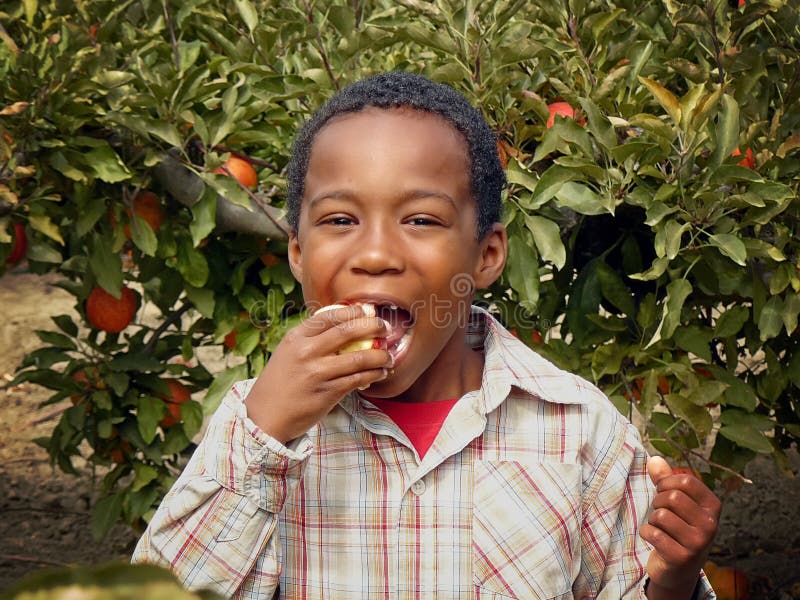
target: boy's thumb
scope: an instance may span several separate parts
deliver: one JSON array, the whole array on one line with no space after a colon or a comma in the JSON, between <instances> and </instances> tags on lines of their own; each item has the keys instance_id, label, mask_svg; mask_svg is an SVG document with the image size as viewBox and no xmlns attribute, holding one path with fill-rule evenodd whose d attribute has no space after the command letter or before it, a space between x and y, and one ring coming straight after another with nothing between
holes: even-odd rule
<instances>
[{"instance_id":1,"label":"boy's thumb","mask_svg":"<svg viewBox=\"0 0 800 600\"><path fill-rule=\"evenodd\" d=\"M653 484L657 486L660 480L672 474L672 469L665 459L659 456L651 456L647 462L647 470Z\"/></svg>"}]
</instances>

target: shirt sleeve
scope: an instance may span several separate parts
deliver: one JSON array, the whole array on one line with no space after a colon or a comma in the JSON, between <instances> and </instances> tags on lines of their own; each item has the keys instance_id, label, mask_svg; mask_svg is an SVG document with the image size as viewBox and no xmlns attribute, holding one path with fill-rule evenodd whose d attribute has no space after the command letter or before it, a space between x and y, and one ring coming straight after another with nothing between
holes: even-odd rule
<instances>
[{"instance_id":1,"label":"shirt sleeve","mask_svg":"<svg viewBox=\"0 0 800 600\"><path fill-rule=\"evenodd\" d=\"M619 436L610 435L606 443L597 447L593 455L598 461L590 461L592 477L588 484L584 509L582 536L583 557L579 582L582 592L599 600L646 600L646 563L652 548L639 534L640 528L648 518L655 492L646 470L647 456L635 427L620 417L608 431L621 431ZM714 600L716 596L702 572L692 600Z\"/></svg>"},{"instance_id":2,"label":"shirt sleeve","mask_svg":"<svg viewBox=\"0 0 800 600\"><path fill-rule=\"evenodd\" d=\"M133 562L157 563L170 568L187 589L208 589L228 597L237 597L237 592L244 587L258 596L269 598L278 585L281 570L280 541L275 533L278 516L287 497L297 485L313 447L308 436L301 437L287 447L260 430L247 416L244 401L255 380L248 380L234 385L211 420L203 439L184 470L155 513L133 554Z\"/></svg>"}]
</instances>

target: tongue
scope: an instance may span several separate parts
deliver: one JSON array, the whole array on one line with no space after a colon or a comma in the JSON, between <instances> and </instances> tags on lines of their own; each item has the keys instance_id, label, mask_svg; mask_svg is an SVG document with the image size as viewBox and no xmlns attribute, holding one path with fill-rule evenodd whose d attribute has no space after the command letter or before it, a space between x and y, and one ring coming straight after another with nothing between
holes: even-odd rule
<instances>
[{"instance_id":1,"label":"tongue","mask_svg":"<svg viewBox=\"0 0 800 600\"><path fill-rule=\"evenodd\" d=\"M387 336L386 341L387 346L390 347L397 343L410 328L412 324L410 315L406 310L399 308L394 309L386 306L376 307L377 316L389 322L392 327L392 332Z\"/></svg>"}]
</instances>

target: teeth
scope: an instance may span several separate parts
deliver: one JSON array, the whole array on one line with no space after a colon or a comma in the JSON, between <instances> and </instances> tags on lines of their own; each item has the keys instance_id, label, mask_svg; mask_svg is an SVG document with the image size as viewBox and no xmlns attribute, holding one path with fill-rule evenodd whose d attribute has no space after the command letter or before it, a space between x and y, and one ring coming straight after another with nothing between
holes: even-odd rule
<instances>
[{"instance_id":1,"label":"teeth","mask_svg":"<svg viewBox=\"0 0 800 600\"><path fill-rule=\"evenodd\" d=\"M362 306L365 316L372 317L376 316L376 310L374 305L369 303L362 304Z\"/></svg>"}]
</instances>

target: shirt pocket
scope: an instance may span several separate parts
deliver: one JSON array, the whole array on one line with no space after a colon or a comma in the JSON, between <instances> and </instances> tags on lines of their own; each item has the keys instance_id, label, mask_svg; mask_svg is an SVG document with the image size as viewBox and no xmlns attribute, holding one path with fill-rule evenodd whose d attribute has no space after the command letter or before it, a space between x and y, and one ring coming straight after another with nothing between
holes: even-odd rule
<instances>
[{"instance_id":1,"label":"shirt pocket","mask_svg":"<svg viewBox=\"0 0 800 600\"><path fill-rule=\"evenodd\" d=\"M572 582L579 570L581 507L581 473L579 465L556 463L522 463L515 461L476 461L473 500L473 581L481 598L513 598L563 600L572 598Z\"/></svg>"}]
</instances>

